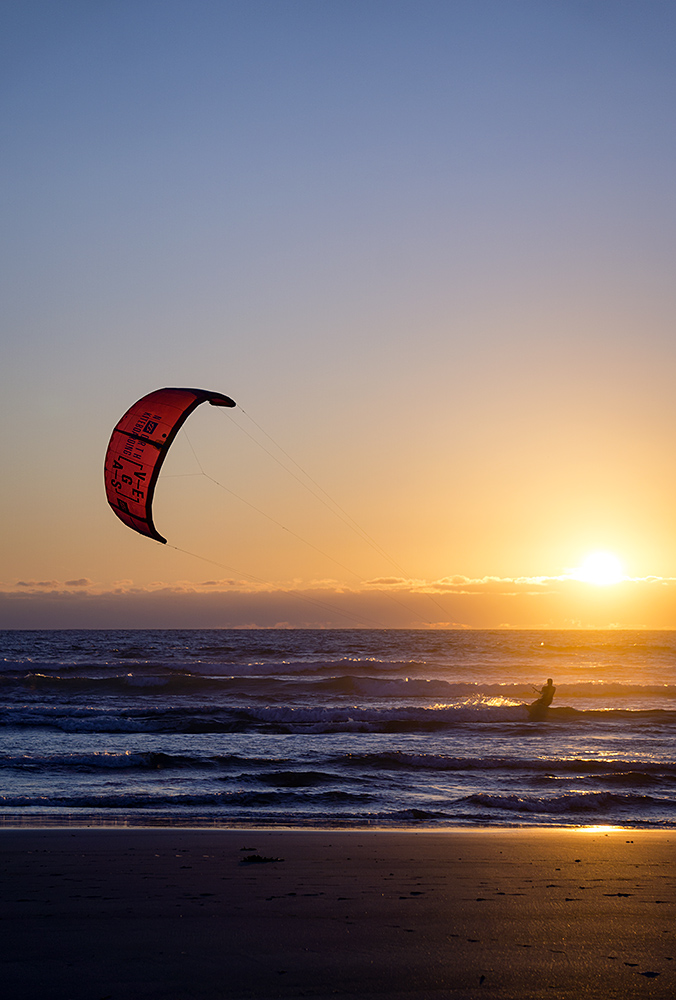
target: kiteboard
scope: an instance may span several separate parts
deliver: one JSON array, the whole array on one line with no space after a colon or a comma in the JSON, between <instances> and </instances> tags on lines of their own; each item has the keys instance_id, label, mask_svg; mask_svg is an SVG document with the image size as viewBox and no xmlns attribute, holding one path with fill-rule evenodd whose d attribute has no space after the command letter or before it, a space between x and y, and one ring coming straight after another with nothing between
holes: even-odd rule
<instances>
[{"instance_id":1,"label":"kiteboard","mask_svg":"<svg viewBox=\"0 0 676 1000\"><path fill-rule=\"evenodd\" d=\"M543 721L547 718L548 712L548 706L544 705L540 700L538 700L531 704L524 704L530 719L533 721Z\"/></svg>"}]
</instances>

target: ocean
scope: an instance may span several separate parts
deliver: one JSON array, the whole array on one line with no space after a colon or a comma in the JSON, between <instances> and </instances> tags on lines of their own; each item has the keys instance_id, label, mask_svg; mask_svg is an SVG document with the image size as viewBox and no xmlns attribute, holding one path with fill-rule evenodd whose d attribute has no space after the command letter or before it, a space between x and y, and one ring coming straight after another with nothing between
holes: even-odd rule
<instances>
[{"instance_id":1,"label":"ocean","mask_svg":"<svg viewBox=\"0 0 676 1000\"><path fill-rule=\"evenodd\" d=\"M676 631L281 630L0 631L0 824L71 824L323 827L592 826L676 827ZM551 676L557 692L545 719L532 722L524 706Z\"/></svg>"}]
</instances>

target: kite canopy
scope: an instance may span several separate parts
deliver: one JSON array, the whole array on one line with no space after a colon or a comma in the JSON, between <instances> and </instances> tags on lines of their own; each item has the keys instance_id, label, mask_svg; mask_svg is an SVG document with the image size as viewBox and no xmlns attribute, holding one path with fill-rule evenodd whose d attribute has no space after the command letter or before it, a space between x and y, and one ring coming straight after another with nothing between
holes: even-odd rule
<instances>
[{"instance_id":1,"label":"kite canopy","mask_svg":"<svg viewBox=\"0 0 676 1000\"><path fill-rule=\"evenodd\" d=\"M195 388L162 388L148 394L137 401L123 416L113 430L105 458L104 476L107 499L115 514L130 528L162 543L167 541L155 528L152 515L152 502L157 479L168 450L180 428L192 411L204 401L216 406L235 407L235 402L226 395Z\"/></svg>"}]
</instances>

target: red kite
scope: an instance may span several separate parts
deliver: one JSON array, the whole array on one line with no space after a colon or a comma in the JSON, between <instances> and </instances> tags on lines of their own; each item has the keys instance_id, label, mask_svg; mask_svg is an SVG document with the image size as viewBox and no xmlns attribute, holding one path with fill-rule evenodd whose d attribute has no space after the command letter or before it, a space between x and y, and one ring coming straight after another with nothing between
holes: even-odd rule
<instances>
[{"instance_id":1,"label":"red kite","mask_svg":"<svg viewBox=\"0 0 676 1000\"><path fill-rule=\"evenodd\" d=\"M122 417L113 431L105 458L104 475L107 499L115 514L130 528L162 543L167 541L155 528L152 513L152 502L157 479L168 450L180 428L193 410L205 401L215 406L235 407L235 402L226 395L195 388L162 388L148 394L137 401Z\"/></svg>"}]
</instances>

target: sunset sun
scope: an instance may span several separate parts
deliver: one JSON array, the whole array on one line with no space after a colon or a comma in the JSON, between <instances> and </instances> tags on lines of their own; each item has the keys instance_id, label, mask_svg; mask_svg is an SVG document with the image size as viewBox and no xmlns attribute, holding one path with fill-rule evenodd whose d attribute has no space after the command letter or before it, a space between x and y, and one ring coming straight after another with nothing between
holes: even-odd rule
<instances>
[{"instance_id":1,"label":"sunset sun","mask_svg":"<svg viewBox=\"0 0 676 1000\"><path fill-rule=\"evenodd\" d=\"M573 570L571 575L578 580L600 586L610 585L618 583L625 578L624 569L618 557L612 553L604 551L596 551L586 556L581 565Z\"/></svg>"}]
</instances>

